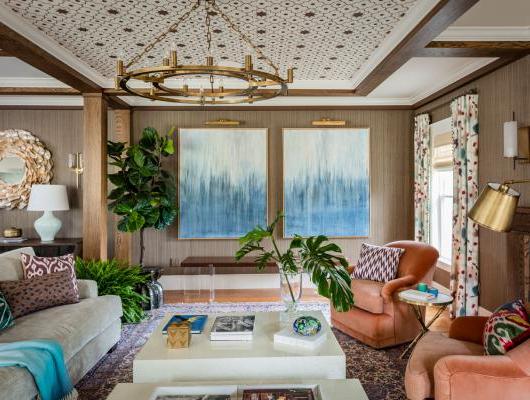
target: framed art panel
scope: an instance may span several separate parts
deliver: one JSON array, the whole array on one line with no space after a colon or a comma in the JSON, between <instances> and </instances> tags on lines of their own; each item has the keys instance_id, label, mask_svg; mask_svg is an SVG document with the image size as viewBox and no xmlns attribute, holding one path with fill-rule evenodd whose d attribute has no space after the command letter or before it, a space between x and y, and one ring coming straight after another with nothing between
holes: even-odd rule
<instances>
[{"instance_id":1,"label":"framed art panel","mask_svg":"<svg viewBox=\"0 0 530 400\"><path fill-rule=\"evenodd\" d=\"M267 219L267 129L237 128L201 129L179 129L179 207L180 213L178 235L179 239L239 238L258 225L266 226Z\"/></svg>"},{"instance_id":2,"label":"framed art panel","mask_svg":"<svg viewBox=\"0 0 530 400\"><path fill-rule=\"evenodd\" d=\"M283 129L283 188L284 210L284 237L291 237L297 234L305 237L322 234L331 237L369 237L370 223L369 128L308 128L306 129Z\"/></svg>"}]
</instances>

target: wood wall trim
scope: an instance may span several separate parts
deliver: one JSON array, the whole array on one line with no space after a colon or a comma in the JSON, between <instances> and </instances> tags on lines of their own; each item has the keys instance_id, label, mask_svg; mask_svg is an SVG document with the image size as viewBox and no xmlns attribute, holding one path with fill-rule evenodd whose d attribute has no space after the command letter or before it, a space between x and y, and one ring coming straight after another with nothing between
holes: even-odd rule
<instances>
[{"instance_id":1,"label":"wood wall trim","mask_svg":"<svg viewBox=\"0 0 530 400\"><path fill-rule=\"evenodd\" d=\"M83 177L83 183L91 186L84 188L83 193L83 257L89 259L107 259L107 253L107 134L107 107L104 96L100 93L84 95L83 130L83 153L85 165Z\"/></svg>"},{"instance_id":2,"label":"wood wall trim","mask_svg":"<svg viewBox=\"0 0 530 400\"><path fill-rule=\"evenodd\" d=\"M356 95L366 96L409 60L421 51L450 25L470 8L479 1L477 0L440 0L438 4L430 11L410 33L400 42L380 64L375 67L372 71L355 89Z\"/></svg>"},{"instance_id":3,"label":"wood wall trim","mask_svg":"<svg viewBox=\"0 0 530 400\"><path fill-rule=\"evenodd\" d=\"M82 94L77 90L72 88L54 87L0 87L0 95L56 95L67 96L74 95L78 96Z\"/></svg>"},{"instance_id":4,"label":"wood wall trim","mask_svg":"<svg viewBox=\"0 0 530 400\"><path fill-rule=\"evenodd\" d=\"M0 22L0 48L8 52L11 56L16 57L73 88L85 93L97 92L101 91L101 87L91 80L35 44L4 24Z\"/></svg>"},{"instance_id":5,"label":"wood wall trim","mask_svg":"<svg viewBox=\"0 0 530 400\"><path fill-rule=\"evenodd\" d=\"M0 105L0 110L83 110L83 106L67 106L45 105Z\"/></svg>"},{"instance_id":6,"label":"wood wall trim","mask_svg":"<svg viewBox=\"0 0 530 400\"><path fill-rule=\"evenodd\" d=\"M364 110L368 111L373 110L411 110L413 105L361 105L339 106L320 106L316 105L314 106L206 106L202 107L198 106L134 106L130 108L134 111L201 111L205 112L228 111L248 111L252 112L259 111L315 111L322 110L322 111L345 110Z\"/></svg>"},{"instance_id":7,"label":"wood wall trim","mask_svg":"<svg viewBox=\"0 0 530 400\"><path fill-rule=\"evenodd\" d=\"M11 57L11 56L8 52L4 50L0 50L0 57Z\"/></svg>"},{"instance_id":8,"label":"wood wall trim","mask_svg":"<svg viewBox=\"0 0 530 400\"><path fill-rule=\"evenodd\" d=\"M413 105L413 109L417 109L467 84L472 81L477 79L496 70L521 58L525 56L522 54L517 56L505 57L500 58L462 78L450 85L419 101Z\"/></svg>"},{"instance_id":9,"label":"wood wall trim","mask_svg":"<svg viewBox=\"0 0 530 400\"><path fill-rule=\"evenodd\" d=\"M120 232L117 228L117 223L120 217L112 214L114 237L114 258L124 261L128 264L132 264L132 233ZM130 109L120 109L114 111L114 131L112 137L112 141L123 142L130 144L131 142L131 136L132 132L131 127L131 119L132 117Z\"/></svg>"}]
</instances>

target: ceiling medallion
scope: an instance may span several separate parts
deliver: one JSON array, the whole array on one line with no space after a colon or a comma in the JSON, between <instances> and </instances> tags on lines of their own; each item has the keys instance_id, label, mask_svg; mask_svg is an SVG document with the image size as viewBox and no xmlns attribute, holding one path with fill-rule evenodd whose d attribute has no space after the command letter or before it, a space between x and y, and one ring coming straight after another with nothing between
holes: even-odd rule
<instances>
[{"instance_id":1,"label":"ceiling medallion","mask_svg":"<svg viewBox=\"0 0 530 400\"><path fill-rule=\"evenodd\" d=\"M287 78L282 78L279 73L279 68L256 46L250 40L217 5L215 0L197 0L193 7L181 16L169 28L162 32L126 65L122 59L117 59L117 68L116 87L135 95L154 100L188 104L227 104L250 103L273 98L286 93L287 89L287 83L293 83L293 68L287 68ZM193 12L199 12L200 4L204 6L206 37L208 53L205 64L199 65L186 65L178 63L177 53L175 45L164 55L162 65L151 67L146 67L128 70L171 33L177 33L178 27L188 19ZM268 72L254 68L251 55L245 55L243 67L236 67L215 65L211 50L212 35L211 30L211 18L219 16L232 31L265 62L269 65L274 72ZM197 77L208 78L208 88L190 88L186 82L186 77ZM166 82L172 78L183 78L183 84L178 87L168 87ZM224 79L231 80L236 80L243 84L230 89L224 87ZM142 89L131 87L128 83L138 81L151 85L149 89Z\"/></svg>"}]
</instances>

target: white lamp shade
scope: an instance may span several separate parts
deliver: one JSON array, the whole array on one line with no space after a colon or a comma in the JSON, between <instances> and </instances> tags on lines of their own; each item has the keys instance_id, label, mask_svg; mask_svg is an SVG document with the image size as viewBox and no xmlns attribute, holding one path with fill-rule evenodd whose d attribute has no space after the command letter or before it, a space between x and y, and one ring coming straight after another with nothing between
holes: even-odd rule
<instances>
[{"instance_id":1,"label":"white lamp shade","mask_svg":"<svg viewBox=\"0 0 530 400\"><path fill-rule=\"evenodd\" d=\"M28 211L60 211L69 210L69 206L66 188L66 185L52 185L47 184L43 185L32 185L28 206Z\"/></svg>"},{"instance_id":2,"label":"white lamp shade","mask_svg":"<svg viewBox=\"0 0 530 400\"><path fill-rule=\"evenodd\" d=\"M504 123L504 157L518 157L518 134L517 121L509 121Z\"/></svg>"}]
</instances>

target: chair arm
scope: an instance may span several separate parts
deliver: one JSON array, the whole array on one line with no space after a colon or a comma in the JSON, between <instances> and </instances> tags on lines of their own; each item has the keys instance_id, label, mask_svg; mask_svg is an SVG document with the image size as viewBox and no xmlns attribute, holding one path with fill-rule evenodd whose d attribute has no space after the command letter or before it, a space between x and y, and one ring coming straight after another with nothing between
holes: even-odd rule
<instances>
[{"instance_id":1,"label":"chair arm","mask_svg":"<svg viewBox=\"0 0 530 400\"><path fill-rule=\"evenodd\" d=\"M508 356L481 356L455 355L441 358L436 364L434 368L435 394L436 400L464 399L514 399L520 397L512 397L507 393L515 388L520 391L522 386L530 389L530 379Z\"/></svg>"},{"instance_id":2,"label":"chair arm","mask_svg":"<svg viewBox=\"0 0 530 400\"><path fill-rule=\"evenodd\" d=\"M483 333L485 325L488 319L487 317L475 316L467 316L465 317L459 317L454 320L451 325L449 329L449 337L454 339L471 342L478 344L483 344Z\"/></svg>"},{"instance_id":3,"label":"chair arm","mask_svg":"<svg viewBox=\"0 0 530 400\"><path fill-rule=\"evenodd\" d=\"M386 303L391 302L393 297L394 293L400 289L404 289L417 283L417 278L413 275L408 275L389 281L382 287L381 291L381 295Z\"/></svg>"},{"instance_id":4,"label":"chair arm","mask_svg":"<svg viewBox=\"0 0 530 400\"><path fill-rule=\"evenodd\" d=\"M79 298L82 299L98 297L98 287L96 281L90 280L79 279L77 281L79 292Z\"/></svg>"}]
</instances>

